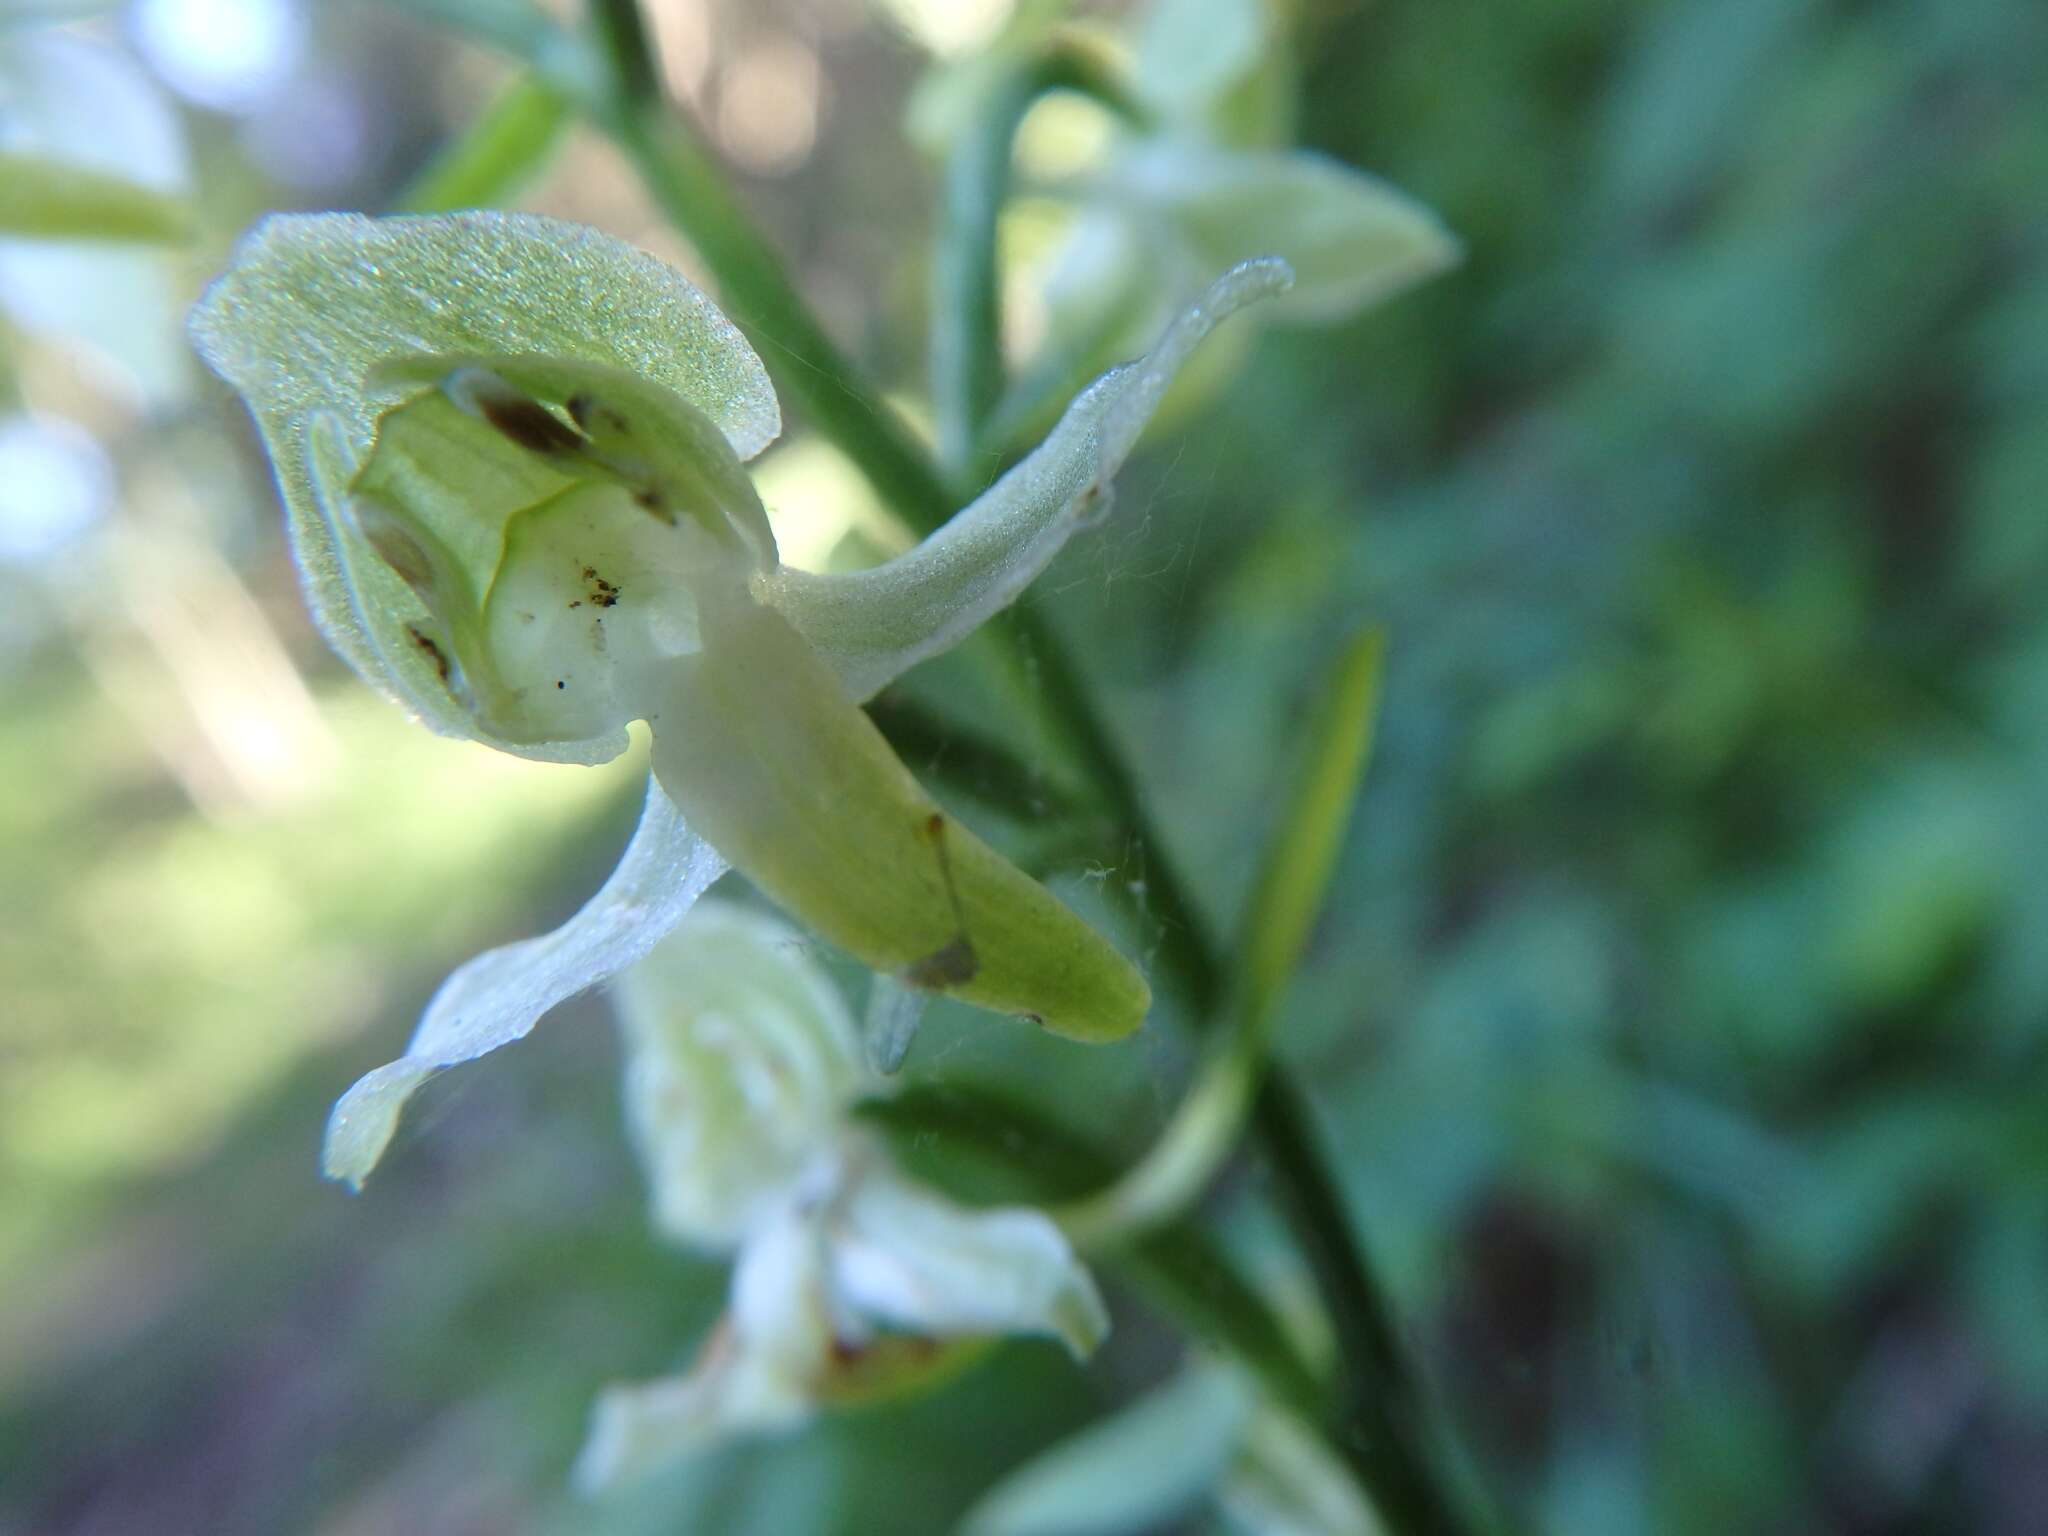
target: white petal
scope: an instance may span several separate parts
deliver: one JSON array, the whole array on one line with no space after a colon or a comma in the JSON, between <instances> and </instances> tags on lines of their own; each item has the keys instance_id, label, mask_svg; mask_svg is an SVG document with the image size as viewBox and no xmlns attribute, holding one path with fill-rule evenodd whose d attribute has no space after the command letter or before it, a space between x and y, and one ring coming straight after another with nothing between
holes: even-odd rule
<instances>
[{"instance_id":1,"label":"white petal","mask_svg":"<svg viewBox=\"0 0 2048 1536\"><path fill-rule=\"evenodd\" d=\"M585 1444L572 1473L573 1484L584 1493L597 1493L637 1479L673 1461L709 1450L735 1436L796 1428L811 1416L812 1408L803 1397L750 1388L730 1366L705 1365L687 1374L638 1384L609 1386L598 1396Z\"/></svg>"},{"instance_id":2,"label":"white petal","mask_svg":"<svg viewBox=\"0 0 2048 1536\"><path fill-rule=\"evenodd\" d=\"M1106 513L1111 481L1189 353L1217 323L1249 302L1285 291L1292 278L1284 262L1259 259L1234 267L1175 321L1144 359L1103 375L1076 399L1043 444L943 527L905 555L871 570L831 575L783 569L759 580L760 591L828 659L850 697L865 699L905 669L949 648L1016 599L1076 531Z\"/></svg>"},{"instance_id":3,"label":"white petal","mask_svg":"<svg viewBox=\"0 0 2048 1536\"><path fill-rule=\"evenodd\" d=\"M642 820L620 863L605 884L577 914L555 932L480 954L449 976L430 1003L403 1058L367 1074L337 1103L328 1123L323 1161L327 1175L359 1187L384 1153L405 1103L422 1082L440 1070L467 1061L524 1037L547 1010L638 960L679 923L699 896L727 867L722 857L689 829L657 784L651 781Z\"/></svg>"},{"instance_id":4,"label":"white petal","mask_svg":"<svg viewBox=\"0 0 2048 1536\"><path fill-rule=\"evenodd\" d=\"M772 1209L786 1203L805 1172L835 1141L846 1107L864 1085L853 1021L837 988L807 957L805 937L778 918L730 903L708 900L619 982L619 1014L628 1045L626 1103L628 1126L649 1179L656 1226L672 1237L713 1248L734 1245Z\"/></svg>"},{"instance_id":5,"label":"white petal","mask_svg":"<svg viewBox=\"0 0 2048 1536\"><path fill-rule=\"evenodd\" d=\"M845 1305L878 1322L933 1336L979 1333L1035 1333L1059 1338L1077 1355L1089 1354L1108 1333L1108 1315L1093 1281L1058 1228L1043 1212L1022 1208L967 1210L904 1180L878 1155L862 1172L829 1231L833 1286Z\"/></svg>"},{"instance_id":6,"label":"white petal","mask_svg":"<svg viewBox=\"0 0 2048 1536\"><path fill-rule=\"evenodd\" d=\"M1146 8L1138 40L1134 83L1153 109L1166 117L1194 125L1215 114L1226 102L1230 92L1257 69L1271 49L1272 12L1262 0L1155 0Z\"/></svg>"},{"instance_id":7,"label":"white petal","mask_svg":"<svg viewBox=\"0 0 2048 1536\"><path fill-rule=\"evenodd\" d=\"M820 1215L810 1201L792 1200L754 1230L743 1249L733 1275L730 1316L739 1352L756 1359L763 1373L791 1382L814 1383L828 1360L835 1334L835 1320L829 1298L827 1250Z\"/></svg>"},{"instance_id":8,"label":"white petal","mask_svg":"<svg viewBox=\"0 0 2048 1536\"><path fill-rule=\"evenodd\" d=\"M792 1429L814 1414L818 1387L831 1362L833 1328L826 1302L822 1247L815 1215L791 1204L766 1221L748 1242L732 1279L730 1310L689 1374L640 1385L610 1387L600 1398L573 1479L585 1492L596 1491L653 1470L663 1463L707 1450L733 1437Z\"/></svg>"},{"instance_id":9,"label":"white petal","mask_svg":"<svg viewBox=\"0 0 2048 1536\"><path fill-rule=\"evenodd\" d=\"M1031 372L1055 363L1075 376L1089 363L1098 366L1143 347L1174 314L1176 297L1191 288L1175 286L1174 275L1162 277L1162 263L1178 256L1177 248L1149 238L1152 232L1126 208L1093 198L1080 203L1059 245L1047 256L1041 289L1045 310L1045 333ZM1190 284L1204 281L1208 272L1189 273Z\"/></svg>"},{"instance_id":10,"label":"white petal","mask_svg":"<svg viewBox=\"0 0 2048 1536\"><path fill-rule=\"evenodd\" d=\"M869 1068L879 1076L891 1076L899 1071L918 1030L931 996L927 991L907 985L886 974L876 973L871 983L862 1024L862 1041Z\"/></svg>"}]
</instances>

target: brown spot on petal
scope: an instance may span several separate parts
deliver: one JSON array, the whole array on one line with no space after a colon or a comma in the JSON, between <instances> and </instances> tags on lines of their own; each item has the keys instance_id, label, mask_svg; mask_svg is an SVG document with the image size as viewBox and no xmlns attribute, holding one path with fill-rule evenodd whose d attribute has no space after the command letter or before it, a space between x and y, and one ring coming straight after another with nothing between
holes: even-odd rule
<instances>
[{"instance_id":1,"label":"brown spot on petal","mask_svg":"<svg viewBox=\"0 0 2048 1536\"><path fill-rule=\"evenodd\" d=\"M631 492L631 499L640 507L661 522L673 526L675 522L674 514L659 489L654 487L644 487Z\"/></svg>"},{"instance_id":2,"label":"brown spot on petal","mask_svg":"<svg viewBox=\"0 0 2048 1536\"><path fill-rule=\"evenodd\" d=\"M934 811L927 816L920 830L932 844L939 873L957 928L956 936L929 954L911 963L900 977L906 984L929 990L942 990L967 983L979 972L979 962L967 930L967 924L953 876L945 835L947 823L943 812Z\"/></svg>"},{"instance_id":3,"label":"brown spot on petal","mask_svg":"<svg viewBox=\"0 0 2048 1536\"><path fill-rule=\"evenodd\" d=\"M942 990L967 983L979 972L979 962L971 943L963 933L931 953L915 961L905 969L901 978L906 984L928 990Z\"/></svg>"},{"instance_id":4,"label":"brown spot on petal","mask_svg":"<svg viewBox=\"0 0 2048 1536\"><path fill-rule=\"evenodd\" d=\"M554 455L579 451L586 442L581 435L563 423L539 403L521 396L479 392L477 406L483 417L491 426L517 445L539 454Z\"/></svg>"},{"instance_id":5,"label":"brown spot on petal","mask_svg":"<svg viewBox=\"0 0 2048 1536\"><path fill-rule=\"evenodd\" d=\"M452 674L451 664L438 642L416 625L408 625L406 632L416 646L430 657L442 682L446 685L450 683Z\"/></svg>"},{"instance_id":6,"label":"brown spot on petal","mask_svg":"<svg viewBox=\"0 0 2048 1536\"><path fill-rule=\"evenodd\" d=\"M600 425L609 433L623 435L629 430L629 424L624 415L615 408L601 402L586 392L578 392L565 401L565 408L577 425L587 431L592 430L594 425Z\"/></svg>"}]
</instances>

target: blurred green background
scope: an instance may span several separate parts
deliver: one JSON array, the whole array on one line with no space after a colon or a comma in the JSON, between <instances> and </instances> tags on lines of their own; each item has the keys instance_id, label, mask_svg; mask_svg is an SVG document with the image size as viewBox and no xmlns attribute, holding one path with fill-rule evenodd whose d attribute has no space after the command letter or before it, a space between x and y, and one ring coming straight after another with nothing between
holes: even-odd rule
<instances>
[{"instance_id":1,"label":"blurred green background","mask_svg":"<svg viewBox=\"0 0 2048 1536\"><path fill-rule=\"evenodd\" d=\"M1473 1468L1521 1529L1558 1533L2048 1531L2048 9L2030 0L1563 0L1537 5L1297 0L1298 136L1433 204L1469 246L1462 269L1338 332L1263 330L1228 386L1148 440L1109 523L1070 552L1041 590L1094 674L1164 828L1220 925L1237 910L1314 672L1359 618L1384 619L1394 642L1379 748L1331 906L1284 1020L1362 1228ZM617 1049L601 997L569 1005L523 1047L430 1087L380 1176L355 1200L316 1177L325 1108L360 1071L395 1054L432 985L468 953L558 921L603 877L635 814L637 769L543 769L426 736L348 678L304 620L262 464L237 406L181 349L181 313L245 224L270 207L384 207L505 77L502 63L380 6L288 0L150 0L87 20L175 97L205 226L188 251L0 251L0 1178L0 1533L941 1532L1004 1470L1167 1372L1176 1336L1118 1291L1118 1338L1085 1370L1047 1344L1013 1343L939 1393L706 1461L594 1506L563 1488L595 1388L684 1360L722 1298L723 1270L656 1244L617 1119ZM901 114L930 48L962 46L1007 6L657 0L662 59L838 337L894 389L920 389L933 169L903 142ZM1164 1121L1186 1060L1170 1015L1118 1051L1088 1052L941 1012L909 1061L913 1084L1001 1081L1127 1155ZM604 145L579 134L522 198L697 267ZM797 424L762 472L786 540L824 548L864 511L847 467ZM1275 1286L1295 1283L1251 1172L1226 1181L1208 1213ZM958 703L974 674L949 660L912 690ZM1077 891L1113 875L1052 853L1047 866Z\"/></svg>"}]
</instances>

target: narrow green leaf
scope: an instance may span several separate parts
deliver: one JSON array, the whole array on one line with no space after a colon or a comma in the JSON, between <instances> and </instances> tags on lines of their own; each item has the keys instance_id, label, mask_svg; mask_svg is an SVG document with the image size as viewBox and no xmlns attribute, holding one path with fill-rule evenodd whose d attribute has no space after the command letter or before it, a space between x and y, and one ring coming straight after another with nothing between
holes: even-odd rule
<instances>
[{"instance_id":1,"label":"narrow green leaf","mask_svg":"<svg viewBox=\"0 0 2048 1536\"><path fill-rule=\"evenodd\" d=\"M1247 1384L1236 1372L1198 1363L1166 1385L1025 1464L998 1483L963 1521L963 1536L1119 1536L1160 1529L1190 1512L1218 1483L1237 1448L1252 1407Z\"/></svg>"},{"instance_id":2,"label":"narrow green leaf","mask_svg":"<svg viewBox=\"0 0 2048 1536\"><path fill-rule=\"evenodd\" d=\"M1283 1408L1267 1402L1254 1411L1237 1454L1216 1491L1216 1501L1236 1529L1271 1536L1388 1536L1353 1472L1306 1420Z\"/></svg>"},{"instance_id":3,"label":"narrow green leaf","mask_svg":"<svg viewBox=\"0 0 2048 1536\"><path fill-rule=\"evenodd\" d=\"M1238 1137L1257 1084L1260 1059L1251 1033L1241 1028L1227 1040L1213 1044L1172 1117L1144 1157L1103 1190L1057 1213L1062 1225L1079 1246L1094 1247L1127 1240L1132 1234L1151 1230L1179 1215L1198 1198Z\"/></svg>"},{"instance_id":4,"label":"narrow green leaf","mask_svg":"<svg viewBox=\"0 0 2048 1536\"><path fill-rule=\"evenodd\" d=\"M448 145L397 198L396 206L402 212L421 213L503 206L541 173L570 121L570 105L563 95L530 71L516 76L455 141Z\"/></svg>"},{"instance_id":5,"label":"narrow green leaf","mask_svg":"<svg viewBox=\"0 0 2048 1536\"><path fill-rule=\"evenodd\" d=\"M1317 702L1298 782L1274 832L1245 917L1238 995L1231 1033L1213 1043L1174 1116L1147 1154L1109 1187L1062 1212L1063 1225L1083 1244L1104 1242L1160 1225L1196 1199L1236 1141L1260 1079L1271 1016L1305 948L1337 857L1370 749L1378 703L1384 648L1384 632L1373 628L1359 633L1340 653Z\"/></svg>"},{"instance_id":6,"label":"narrow green leaf","mask_svg":"<svg viewBox=\"0 0 2048 1536\"><path fill-rule=\"evenodd\" d=\"M1385 631L1375 627L1361 631L1345 645L1322 688L1307 740L1300 778L1276 828L1245 915L1242 944L1246 1027L1259 1034L1285 989L1305 949L1344 838L1373 741L1383 673Z\"/></svg>"},{"instance_id":7,"label":"narrow green leaf","mask_svg":"<svg viewBox=\"0 0 2048 1536\"><path fill-rule=\"evenodd\" d=\"M193 235L195 222L188 200L189 168L179 116L149 72L123 50L82 32L53 27L6 39L0 54L0 231L34 238L159 243L183 241Z\"/></svg>"},{"instance_id":8,"label":"narrow green leaf","mask_svg":"<svg viewBox=\"0 0 2048 1536\"><path fill-rule=\"evenodd\" d=\"M194 234L195 220L188 201L116 175L38 156L0 152L0 232L36 238L142 243L183 243Z\"/></svg>"}]
</instances>

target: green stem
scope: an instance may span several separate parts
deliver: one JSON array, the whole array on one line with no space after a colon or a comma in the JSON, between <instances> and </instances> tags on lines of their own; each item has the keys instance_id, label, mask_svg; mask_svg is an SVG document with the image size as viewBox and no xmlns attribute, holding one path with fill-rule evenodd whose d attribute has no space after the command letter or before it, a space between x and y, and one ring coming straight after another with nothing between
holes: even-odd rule
<instances>
[{"instance_id":1,"label":"green stem","mask_svg":"<svg viewBox=\"0 0 2048 1536\"><path fill-rule=\"evenodd\" d=\"M1411 1368L1396 1329L1390 1304L1362 1260L1362 1250L1326 1159L1310 1129L1311 1108L1302 1089L1276 1065L1267 1071L1252 1108L1251 1134L1273 1175L1277 1200L1324 1299L1345 1365L1335 1439L1393 1528L1410 1536L1452 1536L1466 1529L1442 1468L1429 1400Z\"/></svg>"},{"instance_id":2,"label":"green stem","mask_svg":"<svg viewBox=\"0 0 2048 1536\"><path fill-rule=\"evenodd\" d=\"M952 493L902 419L863 388L856 371L813 317L774 248L763 237L691 127L661 99L640 14L634 0L597 0L592 13L601 50L611 72L611 86L591 103L596 120L626 154L660 209L690 241L718 280L722 305L749 339L774 363L783 391L800 405L816 428L857 462L883 498L926 531L944 521L955 507Z\"/></svg>"},{"instance_id":3,"label":"green stem","mask_svg":"<svg viewBox=\"0 0 2048 1536\"><path fill-rule=\"evenodd\" d=\"M822 433L849 455L880 493L921 533L940 526L954 511L954 497L937 469L900 420L873 399L810 313L781 264L694 135L663 104L636 0L594 0L593 19L608 80L582 97L595 120L619 143L664 211L690 239L717 278L737 323L778 366L776 375ZM1367 1266L1326 1162L1306 1124L1306 1106L1279 1068L1270 1069L1255 1101L1250 1131L1275 1179L1282 1208L1305 1254L1344 1347L1343 1418L1335 1441L1360 1472L1393 1527L1414 1536L1447 1536L1462 1529L1429 1447L1424 1399L1391 1323L1393 1314ZM1084 769L1129 830L1134 857L1141 858L1150 904L1166 927L1158 957L1198 1018L1214 1017L1224 997L1224 970L1187 889L1166 857L1129 767L1062 646L1029 608L1013 611L1008 632L1034 665L1036 686Z\"/></svg>"},{"instance_id":4,"label":"green stem","mask_svg":"<svg viewBox=\"0 0 2048 1536\"><path fill-rule=\"evenodd\" d=\"M1463 1528L1433 1449L1428 1399L1400 1344L1391 1307L1372 1274L1330 1168L1313 1135L1307 1098L1280 1065L1250 1061L1231 1050L1213 1080L1213 1091L1197 1109L1198 1121L1232 1115L1251 1096L1250 1137L1271 1172L1282 1212L1307 1262L1336 1332L1343 1369L1335 1440L1396 1530L1412 1536L1450 1536ZM1037 656L1039 683L1091 775L1132 835L1135 856L1143 859L1147 898L1166 927L1159 952L1160 968L1173 976L1197 1018L1223 1018L1227 983L1218 948L1144 810L1134 778L1080 680L1056 648ZM1115 1223L1123 1211L1083 1208L1083 1226ZM1270 1008L1271 997L1247 998L1246 1006ZM1042 631L1034 624L1032 646L1041 643Z\"/></svg>"},{"instance_id":5,"label":"green stem","mask_svg":"<svg viewBox=\"0 0 2048 1536\"><path fill-rule=\"evenodd\" d=\"M570 105L554 86L529 70L515 77L468 128L401 191L393 204L398 212L419 213L502 205L541 172L568 125Z\"/></svg>"},{"instance_id":6,"label":"green stem","mask_svg":"<svg viewBox=\"0 0 2048 1536\"><path fill-rule=\"evenodd\" d=\"M1296 782L1285 796L1242 919L1228 1008L1210 1034L1203 1062L1155 1145L1114 1182L1061 1217L1073 1234L1142 1229L1172 1218L1195 1201L1244 1135L1245 1121L1266 1065L1271 1029L1321 909L1370 755L1382 678L1383 631L1361 630L1343 648L1321 684Z\"/></svg>"},{"instance_id":7,"label":"green stem","mask_svg":"<svg viewBox=\"0 0 2048 1536\"><path fill-rule=\"evenodd\" d=\"M1023 119L1041 96L1061 89L1085 95L1131 120L1140 112L1108 68L1075 40L1065 39L1016 61L997 78L970 126L949 151L942 180L935 243L931 367L941 461L956 478L968 472L979 441L1005 389L1000 335L999 216L1009 196L1014 142Z\"/></svg>"}]
</instances>

